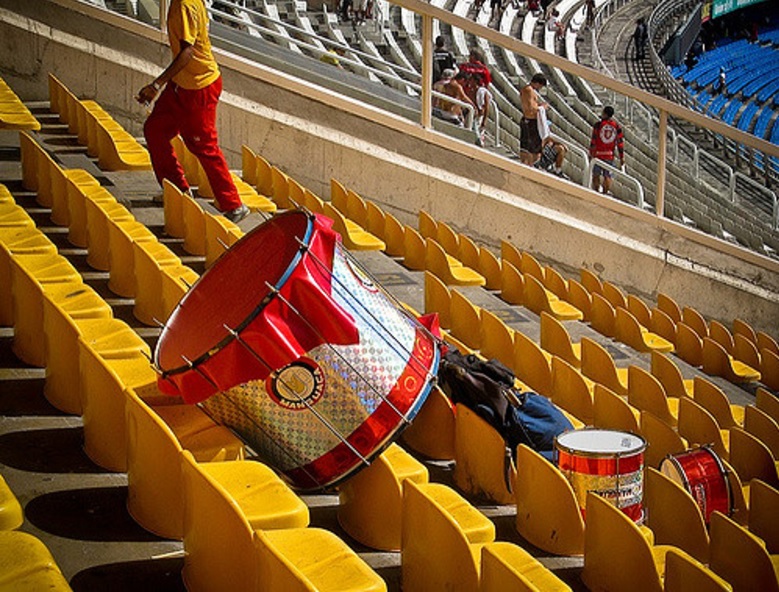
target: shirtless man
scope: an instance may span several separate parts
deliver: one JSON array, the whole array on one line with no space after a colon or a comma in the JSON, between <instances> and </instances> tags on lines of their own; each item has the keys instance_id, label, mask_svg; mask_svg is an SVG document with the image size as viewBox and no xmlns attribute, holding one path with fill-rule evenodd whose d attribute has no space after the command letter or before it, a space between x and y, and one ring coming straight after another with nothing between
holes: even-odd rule
<instances>
[{"instance_id":1,"label":"shirtless man","mask_svg":"<svg viewBox=\"0 0 779 592\"><path fill-rule=\"evenodd\" d=\"M521 150L520 155L521 162L532 167L540 157L542 150L542 139L540 135L537 121L539 109L548 107L546 103L540 102L539 90L547 85L547 79L543 74L537 73L532 78L529 84L521 89L520 96L523 115L520 127L520 146Z\"/></svg>"},{"instance_id":2,"label":"shirtless man","mask_svg":"<svg viewBox=\"0 0 779 592\"><path fill-rule=\"evenodd\" d=\"M463 102L474 105L470 98L466 95L461 85L454 78L456 72L452 69L446 69L442 74L442 78L433 85L433 90L454 98L458 99ZM456 103L434 96L432 101L433 115L440 118L460 126L464 126L464 121L462 113L462 108Z\"/></svg>"}]
</instances>

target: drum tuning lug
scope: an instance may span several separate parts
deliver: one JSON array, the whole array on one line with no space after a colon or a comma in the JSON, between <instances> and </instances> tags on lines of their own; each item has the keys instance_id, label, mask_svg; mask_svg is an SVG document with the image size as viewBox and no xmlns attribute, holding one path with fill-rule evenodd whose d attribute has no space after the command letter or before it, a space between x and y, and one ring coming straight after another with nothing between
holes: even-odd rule
<instances>
[{"instance_id":1,"label":"drum tuning lug","mask_svg":"<svg viewBox=\"0 0 779 592\"><path fill-rule=\"evenodd\" d=\"M296 242L297 242L302 252L307 252L309 248L309 245L301 240L298 236L294 237Z\"/></svg>"},{"instance_id":2,"label":"drum tuning lug","mask_svg":"<svg viewBox=\"0 0 779 592\"><path fill-rule=\"evenodd\" d=\"M266 281L265 283L266 287L269 291L270 294L274 295L278 293L279 291L277 287L273 285Z\"/></svg>"},{"instance_id":3,"label":"drum tuning lug","mask_svg":"<svg viewBox=\"0 0 779 592\"><path fill-rule=\"evenodd\" d=\"M232 328L225 324L223 324L223 328L232 336L236 338L237 338L239 334Z\"/></svg>"},{"instance_id":4,"label":"drum tuning lug","mask_svg":"<svg viewBox=\"0 0 779 592\"><path fill-rule=\"evenodd\" d=\"M229 248L229 244L228 246L220 237L216 237L217 242L226 250L230 249Z\"/></svg>"},{"instance_id":5,"label":"drum tuning lug","mask_svg":"<svg viewBox=\"0 0 779 592\"><path fill-rule=\"evenodd\" d=\"M165 328L165 324L160 321L155 317L153 317L152 320L157 327L161 329L163 329Z\"/></svg>"}]
</instances>

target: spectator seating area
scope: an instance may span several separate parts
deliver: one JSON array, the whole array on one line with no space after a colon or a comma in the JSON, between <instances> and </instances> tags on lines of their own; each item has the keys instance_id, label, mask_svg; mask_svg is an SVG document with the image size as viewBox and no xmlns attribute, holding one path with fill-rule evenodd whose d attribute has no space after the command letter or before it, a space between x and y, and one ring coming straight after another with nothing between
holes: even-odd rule
<instances>
[{"instance_id":1,"label":"spectator seating area","mask_svg":"<svg viewBox=\"0 0 779 592\"><path fill-rule=\"evenodd\" d=\"M499 138L498 152L518 152L520 110L518 88L537 71L545 71L551 80L546 96L551 105L550 114L554 133L570 147L563 170L571 181L589 184L583 177L588 163L587 150L592 125L598 117L607 95L600 90L596 93L586 82L466 34L462 30L434 21L434 34L441 33L451 40L451 48L460 62L466 61L470 46L480 48L493 75L494 104L500 112L499 123L492 118L488 131L494 142ZM295 23L307 17L324 45L338 44L345 52L341 65L348 71L331 77L340 81L342 74L351 76L353 82L344 79L344 84L354 86L368 102L385 98L404 105L416 92L406 83L419 80L421 67L420 31L412 12L393 5L388 6L380 39L363 27L356 31L340 27L329 12L320 13L299 3L278 3L279 23L285 24L291 39L300 34ZM747 192L744 197L737 196L735 202L728 196L730 180L718 188L712 188L723 181L716 177L703 182L697 174L690 174L691 161L684 161L680 151L677 162L669 162L665 201L665 216L772 257L779 249L779 239L772 223L772 204L764 203ZM628 173L643 189L645 207L652 209L657 182L657 139L645 135L641 126L626 125L626 148L631 164ZM524 41L552 50L562 49L546 42L544 25L535 14L507 6L496 25L502 32L520 37ZM268 16L264 4L248 3L246 7L235 5L258 28L250 30L266 38L271 45L278 43L277 35L265 34ZM439 6L462 16L471 16L483 24L489 22L490 12L486 7L476 15L470 2L440 1ZM631 203L638 203L636 184L617 176L612 190L615 197ZM304 45L302 51L317 61L301 62L301 68L321 71L320 53ZM565 22L576 24L574 6L565 5ZM366 78L371 80L371 98L362 95ZM263 61L262 53L250 54L253 60ZM229 37L241 36L241 32L230 28ZM218 28L213 32L216 45L220 43ZM237 37L226 46L234 49ZM379 50L384 43L389 51ZM628 114L618 114L618 118L626 118ZM736 192L744 188L737 183Z\"/></svg>"},{"instance_id":2,"label":"spectator seating area","mask_svg":"<svg viewBox=\"0 0 779 592\"><path fill-rule=\"evenodd\" d=\"M309 506L265 465L249 459L243 443L197 408L158 392L148 345L133 326L119 318L70 259L84 255L91 270L107 273L109 290L133 301L133 320L150 328L165 320L199 274L181 259L184 255L206 268L245 231L214 213L196 161L176 144L197 199L166 185L163 195L164 227L183 255L158 239L89 172L63 167L42 134L20 132L22 186L34 194L35 204L22 204L3 186L0 195L0 324L13 327L13 352L29 365L46 369L45 397L56 409L83 417L85 452L98 467L128 474L128 511L142 528L183 543L183 580L189 590L386 590L387 584L354 543L399 552L402 590L568 590L583 583L595 589L624 590L624 578L646 590L685 590L684 581L706 581L710 589L779 589L775 570L779 508L779 343L738 318L722 324L663 294L648 303L584 268L574 278L542 263L544 254L522 251L506 240L497 254L457 230L457 224L420 210L417 225L402 225L392 213L333 179L328 200L316 195L249 146L243 146L242 171L235 176L255 213L247 222L298 206L332 218L347 248L381 257L424 283L424 308L411 313L438 313L445 342L465 353L500 360L515 372L518 387L531 389L557 403L575 425L630 431L645 438L654 460L702 445L712 445L729 468L735 509L730 517L714 513L707 535L697 503L661 472L649 473L648 524L640 527L591 492L584 519L568 479L552 464L523 446L508 462L502 438L481 418L461 407L456 410L437 388L400 441L340 489L339 521L349 538L312 525ZM57 589L69 589L53 560L32 536L13 530L21 525L19 507L1 490L0 517L9 516L0 543L26 552L0 563L0 584L14 584L32 572ZM528 547L504 539L476 502L516 506L516 530ZM584 557L582 576L555 574L533 555L539 552ZM71 248L59 250L26 210L40 207L66 234ZM427 459L454 461L453 483L435 481L425 466ZM67 88L52 75L51 109L63 120L69 112L59 93ZM672 527L684 510L697 520L699 537ZM726 393L740 392L743 385L757 396L748 406L731 403ZM539 318L539 323L519 326L516 318ZM77 139L83 132L77 118L71 133ZM148 171L129 169L127 175L148 175ZM92 162L107 171L97 155ZM526 487L540 481L549 487Z\"/></svg>"},{"instance_id":3,"label":"spectator seating area","mask_svg":"<svg viewBox=\"0 0 779 592\"><path fill-rule=\"evenodd\" d=\"M724 39L719 41L716 47L699 55L696 65L690 69L684 64L672 68L672 75L686 85L689 92L696 100L701 111L738 128L775 143L779 143L779 56L779 45L772 40L777 36L777 29L760 35L760 43L751 43L745 39L734 40ZM720 88L719 75L720 69L724 69L726 77L725 89ZM761 170L764 164L760 154L756 163ZM775 163L774 168L779 167L779 163Z\"/></svg>"}]
</instances>

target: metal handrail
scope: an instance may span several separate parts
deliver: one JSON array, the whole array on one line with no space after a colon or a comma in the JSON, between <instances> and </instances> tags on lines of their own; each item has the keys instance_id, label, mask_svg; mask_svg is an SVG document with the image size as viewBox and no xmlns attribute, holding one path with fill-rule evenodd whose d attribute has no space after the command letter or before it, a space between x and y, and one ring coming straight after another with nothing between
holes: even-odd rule
<instances>
[{"instance_id":1,"label":"metal handrail","mask_svg":"<svg viewBox=\"0 0 779 592\"><path fill-rule=\"evenodd\" d=\"M244 26L250 27L261 33L270 37L282 39L286 42L293 42L299 47L321 56L326 55L328 51L284 33L278 32L253 22L244 21L230 14L211 7L209 13ZM340 48L375 61L376 57L361 51L325 38L318 37L305 30L283 22L268 16L252 11L252 13L274 24L279 24L310 38L315 37L321 42L335 48ZM471 129L475 116L475 108L471 104L431 89L432 96L454 103L463 109L466 113L464 127ZM357 69L361 69L388 80L397 81L398 77L384 71L351 59L345 56L338 56L339 62L343 62ZM422 90L422 85L400 78L402 83L419 92ZM397 67L398 71L411 72L404 68ZM224 4L236 6L234 3L223 1ZM418 77L418 73L412 72Z\"/></svg>"},{"instance_id":2,"label":"metal handrail","mask_svg":"<svg viewBox=\"0 0 779 592\"><path fill-rule=\"evenodd\" d=\"M622 181L626 181L636 187L637 199L636 206L643 210L645 205L644 194L643 187L639 180L625 172L620 168L606 162L598 158L592 158L587 167L587 175L585 179L591 179L595 165L610 172Z\"/></svg>"}]
</instances>

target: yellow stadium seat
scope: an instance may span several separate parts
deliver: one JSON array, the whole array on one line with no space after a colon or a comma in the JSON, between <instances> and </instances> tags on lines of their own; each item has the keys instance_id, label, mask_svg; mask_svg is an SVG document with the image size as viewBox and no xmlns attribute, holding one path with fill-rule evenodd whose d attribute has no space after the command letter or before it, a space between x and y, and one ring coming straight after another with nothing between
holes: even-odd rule
<instances>
[{"instance_id":1,"label":"yellow stadium seat","mask_svg":"<svg viewBox=\"0 0 779 592\"><path fill-rule=\"evenodd\" d=\"M634 408L624 399L602 384L596 383L593 390L593 425L598 428L623 431L635 433L640 433L639 421L640 412Z\"/></svg>"},{"instance_id":2,"label":"yellow stadium seat","mask_svg":"<svg viewBox=\"0 0 779 592\"><path fill-rule=\"evenodd\" d=\"M693 399L710 413L719 425L721 429L727 429L735 425L743 426L744 422L744 406L736 404L731 404L724 392L712 382L700 376L696 376L693 380Z\"/></svg>"},{"instance_id":3,"label":"yellow stadium seat","mask_svg":"<svg viewBox=\"0 0 779 592\"><path fill-rule=\"evenodd\" d=\"M387 551L399 551L401 546L401 519L403 482L408 479L412 480L416 483L428 483L429 475L427 468L396 444L392 444L367 467L340 484L339 489L338 521L342 528L355 540L371 548Z\"/></svg>"},{"instance_id":4,"label":"yellow stadium seat","mask_svg":"<svg viewBox=\"0 0 779 592\"><path fill-rule=\"evenodd\" d=\"M668 355L657 351L651 351L651 373L662 385L668 397L678 397L692 396L693 392L693 379L684 379L678 366Z\"/></svg>"},{"instance_id":5,"label":"yellow stadium seat","mask_svg":"<svg viewBox=\"0 0 779 592\"><path fill-rule=\"evenodd\" d=\"M463 404L457 404L455 416L455 453L454 482L459 490L470 496L482 496L494 503L503 504L513 503L516 472L503 438L494 428L472 410Z\"/></svg>"},{"instance_id":6,"label":"yellow stadium seat","mask_svg":"<svg viewBox=\"0 0 779 592\"><path fill-rule=\"evenodd\" d=\"M322 592L340 592L346 590L357 592L386 592L387 586L383 579L343 541L330 531L319 528L296 528L292 529L258 530L254 532L257 567L257 592L274 592L278 590L293 592L304 592L314 590Z\"/></svg>"},{"instance_id":7,"label":"yellow stadium seat","mask_svg":"<svg viewBox=\"0 0 779 592\"><path fill-rule=\"evenodd\" d=\"M505 302L515 305L523 305L525 301L524 290L525 283L524 278L520 271L512 264L508 261L504 259L501 263L501 289L500 296Z\"/></svg>"},{"instance_id":8,"label":"yellow stadium seat","mask_svg":"<svg viewBox=\"0 0 779 592\"><path fill-rule=\"evenodd\" d=\"M13 492L3 477L0 474L0 531L14 530L20 527L24 521L24 514L21 505Z\"/></svg>"},{"instance_id":9,"label":"yellow stadium seat","mask_svg":"<svg viewBox=\"0 0 779 592\"><path fill-rule=\"evenodd\" d=\"M513 364L514 358L514 342L513 335L514 331L507 326L497 315L484 309L480 312L481 324L481 344L480 353L486 358L494 358L510 368Z\"/></svg>"},{"instance_id":10,"label":"yellow stadium seat","mask_svg":"<svg viewBox=\"0 0 779 592\"><path fill-rule=\"evenodd\" d=\"M701 510L694 498L685 488L655 468L648 465L645 471L644 492L644 504L647 511L647 525L652 529L657 543L678 547L702 563L709 563L709 537Z\"/></svg>"},{"instance_id":11,"label":"yellow stadium seat","mask_svg":"<svg viewBox=\"0 0 779 592\"><path fill-rule=\"evenodd\" d=\"M731 591L731 586L706 566L693 558L674 549L669 549L666 555L666 563L664 585L665 592L727 592Z\"/></svg>"},{"instance_id":12,"label":"yellow stadium seat","mask_svg":"<svg viewBox=\"0 0 779 592\"><path fill-rule=\"evenodd\" d=\"M184 489L184 541L185 559L182 573L185 585L190 592L221 590L256 592L258 563L253 540L255 530L303 528L309 524L309 511L304 502L268 467L257 461L231 461L208 463L197 463L192 454L185 450L181 454L181 466Z\"/></svg>"},{"instance_id":13,"label":"yellow stadium seat","mask_svg":"<svg viewBox=\"0 0 779 592\"><path fill-rule=\"evenodd\" d=\"M447 396L437 387L433 387L413 422L404 430L401 437L404 444L412 450L434 460L454 460L455 419L453 406Z\"/></svg>"},{"instance_id":14,"label":"yellow stadium seat","mask_svg":"<svg viewBox=\"0 0 779 592\"><path fill-rule=\"evenodd\" d=\"M672 297L663 293L658 293L657 298L658 308L668 316L675 323L682 322L682 310Z\"/></svg>"},{"instance_id":15,"label":"yellow stadium seat","mask_svg":"<svg viewBox=\"0 0 779 592\"><path fill-rule=\"evenodd\" d=\"M676 430L650 412L646 411L640 411L640 433L647 441L648 445L645 455L645 466L658 467L664 458L669 455L684 452L687 448L687 443Z\"/></svg>"},{"instance_id":16,"label":"yellow stadium seat","mask_svg":"<svg viewBox=\"0 0 779 592\"><path fill-rule=\"evenodd\" d=\"M779 464L770 449L759 439L740 427L731 427L730 432L730 456L728 460L738 474L742 482L747 483L753 479L760 479L772 487L779 487Z\"/></svg>"},{"instance_id":17,"label":"yellow stadium seat","mask_svg":"<svg viewBox=\"0 0 779 592\"><path fill-rule=\"evenodd\" d=\"M702 353L703 363L702 365L704 372L716 376L721 376L732 382L738 383L759 381L761 377L759 370L751 367L739 361L732 358L722 346L710 338L703 338Z\"/></svg>"},{"instance_id":18,"label":"yellow stadium seat","mask_svg":"<svg viewBox=\"0 0 779 592\"><path fill-rule=\"evenodd\" d=\"M495 527L493 523L454 490L440 483L417 484L407 479L404 484L401 561L402 587L405 592L424 592L449 589L476 592L479 588L481 556L481 547L495 540Z\"/></svg>"},{"instance_id":19,"label":"yellow stadium seat","mask_svg":"<svg viewBox=\"0 0 779 592\"><path fill-rule=\"evenodd\" d=\"M775 421L779 424L779 398L764 388L758 387L755 394L755 405L770 416Z\"/></svg>"},{"instance_id":20,"label":"yellow stadium seat","mask_svg":"<svg viewBox=\"0 0 779 592\"><path fill-rule=\"evenodd\" d=\"M779 554L779 490L758 479L753 479L750 484L750 490L748 526L750 532L762 539L768 552L772 554Z\"/></svg>"},{"instance_id":21,"label":"yellow stadium seat","mask_svg":"<svg viewBox=\"0 0 779 592\"><path fill-rule=\"evenodd\" d=\"M546 351L561 358L575 368L581 368L581 345L579 342L573 343L564 325L556 318L552 315L546 312L542 312L540 316L540 345Z\"/></svg>"},{"instance_id":22,"label":"yellow stadium seat","mask_svg":"<svg viewBox=\"0 0 779 592\"><path fill-rule=\"evenodd\" d=\"M676 346L676 323L665 313L658 308L652 308L650 314L650 323L648 326L649 330L665 339Z\"/></svg>"},{"instance_id":23,"label":"yellow stadium seat","mask_svg":"<svg viewBox=\"0 0 779 592\"><path fill-rule=\"evenodd\" d=\"M779 565L779 556L770 555L759 538L737 523L719 512L714 512L711 517L710 528L711 543L710 568L732 586L734 590L759 590L763 592L779 592L779 577L777 573L777 565Z\"/></svg>"},{"instance_id":24,"label":"yellow stadium seat","mask_svg":"<svg viewBox=\"0 0 779 592\"><path fill-rule=\"evenodd\" d=\"M591 297L592 301L590 315L590 323L593 329L606 337L616 337L616 314L612 305L600 294L592 292Z\"/></svg>"},{"instance_id":25,"label":"yellow stadium seat","mask_svg":"<svg viewBox=\"0 0 779 592\"><path fill-rule=\"evenodd\" d=\"M514 362L512 368L518 378L536 392L548 397L553 396L551 364L551 356L543 351L541 347L520 331L514 331Z\"/></svg>"},{"instance_id":26,"label":"yellow stadium seat","mask_svg":"<svg viewBox=\"0 0 779 592\"><path fill-rule=\"evenodd\" d=\"M517 545L506 542L496 542L485 545L482 549L482 576L479 592L501 592L507 590L522 592L570 592L571 588L561 580L529 553Z\"/></svg>"},{"instance_id":27,"label":"yellow stadium seat","mask_svg":"<svg viewBox=\"0 0 779 592\"><path fill-rule=\"evenodd\" d=\"M124 390L154 382L157 376L150 363L148 347L141 353L125 354L132 357L111 357L88 344L80 336L79 341L79 357L81 400L83 416L84 450L94 463L110 471L125 472L127 467L127 452Z\"/></svg>"},{"instance_id":28,"label":"yellow stadium seat","mask_svg":"<svg viewBox=\"0 0 779 592\"><path fill-rule=\"evenodd\" d=\"M48 548L36 537L25 532L11 530L0 532L0 589L11 591L32 591L45 590L53 592L70 592L71 588L56 563Z\"/></svg>"},{"instance_id":29,"label":"yellow stadium seat","mask_svg":"<svg viewBox=\"0 0 779 592\"><path fill-rule=\"evenodd\" d=\"M244 445L228 428L216 425L198 406L182 404L149 405L144 400L159 396L155 383L134 389L124 390L128 442L127 449L128 511L136 522L147 530L165 538L181 540L183 536L183 490L180 452L185 449L192 453L197 462L211 462L244 459Z\"/></svg>"},{"instance_id":30,"label":"yellow stadium seat","mask_svg":"<svg viewBox=\"0 0 779 592\"><path fill-rule=\"evenodd\" d=\"M444 329L449 329L451 326L451 296L449 288L435 275L428 271L424 271L424 311L426 314L433 313L438 313L440 326Z\"/></svg>"},{"instance_id":31,"label":"yellow stadium seat","mask_svg":"<svg viewBox=\"0 0 779 592\"><path fill-rule=\"evenodd\" d=\"M451 318L451 333L458 339L471 349L477 350L481 348L480 309L471 303L471 302L464 294L457 290L451 290L451 306L450 310Z\"/></svg>"},{"instance_id":32,"label":"yellow stadium seat","mask_svg":"<svg viewBox=\"0 0 779 592\"><path fill-rule=\"evenodd\" d=\"M516 518L516 527L521 536L533 545L544 551L560 555L583 555L584 548L585 525L577 499L570 483L559 469L539 454L525 445L520 445L517 449L517 475L515 497L517 509Z\"/></svg>"},{"instance_id":33,"label":"yellow stadium seat","mask_svg":"<svg viewBox=\"0 0 779 592\"><path fill-rule=\"evenodd\" d=\"M638 321L627 309L621 308L617 308L615 312L615 335L617 340L628 345L637 351L641 352L658 351L666 353L674 351L674 344L641 326Z\"/></svg>"},{"instance_id":34,"label":"yellow stadium seat","mask_svg":"<svg viewBox=\"0 0 779 592\"><path fill-rule=\"evenodd\" d=\"M678 422L678 398L671 398L667 397L664 389L659 381L647 371L635 365L631 365L628 369L628 403L641 411L645 410L650 412L670 426L675 427Z\"/></svg>"},{"instance_id":35,"label":"yellow stadium seat","mask_svg":"<svg viewBox=\"0 0 779 592\"><path fill-rule=\"evenodd\" d=\"M541 314L541 312L546 312L560 320L583 320L583 313L577 309L572 305L560 299L544 287L540 280L531 274L524 273L524 294L525 306L537 314Z\"/></svg>"},{"instance_id":36,"label":"yellow stadium seat","mask_svg":"<svg viewBox=\"0 0 779 592\"><path fill-rule=\"evenodd\" d=\"M721 429L714 418L706 409L690 398L681 398L679 402L678 429L680 435L687 440L690 445L699 445L710 444L715 452L725 460L729 460L730 432Z\"/></svg>"},{"instance_id":37,"label":"yellow stadium seat","mask_svg":"<svg viewBox=\"0 0 779 592\"><path fill-rule=\"evenodd\" d=\"M465 267L458 261L446 253L442 246L434 240L430 239L426 239L425 262L425 269L432 272L448 285L469 286L483 286L486 282L485 278L475 271L467 267Z\"/></svg>"},{"instance_id":38,"label":"yellow stadium seat","mask_svg":"<svg viewBox=\"0 0 779 592\"><path fill-rule=\"evenodd\" d=\"M552 401L559 407L570 413L587 425L592 425L594 418L593 397L592 392L593 384L586 379L579 371L562 358L553 355L551 364L552 380Z\"/></svg>"},{"instance_id":39,"label":"yellow stadium seat","mask_svg":"<svg viewBox=\"0 0 779 592\"><path fill-rule=\"evenodd\" d=\"M587 522L585 537L584 568L582 572L582 581L592 590L601 590L606 592L630 590L634 592L663 592L662 579L665 563L665 555L670 547L663 545L651 545L636 524L617 508L591 491L587 496Z\"/></svg>"},{"instance_id":40,"label":"yellow stadium seat","mask_svg":"<svg viewBox=\"0 0 779 592\"><path fill-rule=\"evenodd\" d=\"M612 357L604 347L597 342L587 337L582 337L581 344L582 374L588 378L607 387L622 397L628 397L628 368L617 368Z\"/></svg>"}]
</instances>

